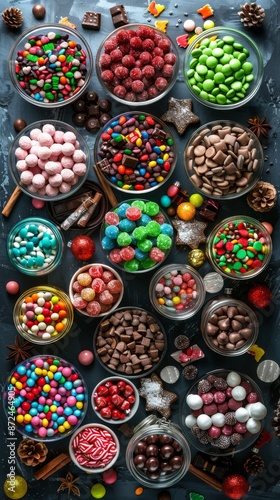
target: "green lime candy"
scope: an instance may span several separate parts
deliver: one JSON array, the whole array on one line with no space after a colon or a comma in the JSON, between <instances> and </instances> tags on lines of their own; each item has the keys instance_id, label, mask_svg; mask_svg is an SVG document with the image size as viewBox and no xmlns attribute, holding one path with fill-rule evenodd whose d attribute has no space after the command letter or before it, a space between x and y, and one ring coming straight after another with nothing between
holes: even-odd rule
<instances>
[{"instance_id":1,"label":"green lime candy","mask_svg":"<svg viewBox=\"0 0 280 500\"><path fill-rule=\"evenodd\" d=\"M213 90L214 86L215 85L213 80L209 79L206 79L203 83L203 89L207 92L211 92Z\"/></svg>"},{"instance_id":2,"label":"green lime candy","mask_svg":"<svg viewBox=\"0 0 280 500\"><path fill-rule=\"evenodd\" d=\"M229 35L225 35L222 39L226 44L233 45L235 41L234 37L233 37Z\"/></svg>"},{"instance_id":3,"label":"green lime candy","mask_svg":"<svg viewBox=\"0 0 280 500\"><path fill-rule=\"evenodd\" d=\"M131 236L126 232L120 232L117 237L117 241L118 245L123 246L127 246L131 244L132 240Z\"/></svg>"},{"instance_id":4,"label":"green lime candy","mask_svg":"<svg viewBox=\"0 0 280 500\"><path fill-rule=\"evenodd\" d=\"M232 54L233 52L233 46L228 44L224 44L223 47L223 49L224 53L228 54Z\"/></svg>"},{"instance_id":5,"label":"green lime candy","mask_svg":"<svg viewBox=\"0 0 280 500\"><path fill-rule=\"evenodd\" d=\"M134 200L133 202L132 200L131 206L133 207L137 207L143 212L144 212L146 204L145 203L143 200Z\"/></svg>"},{"instance_id":6,"label":"green lime candy","mask_svg":"<svg viewBox=\"0 0 280 500\"><path fill-rule=\"evenodd\" d=\"M150 221L145 228L147 232L147 235L151 237L156 237L160 234L161 230L161 227L159 223L155 221Z\"/></svg>"},{"instance_id":7,"label":"green lime candy","mask_svg":"<svg viewBox=\"0 0 280 500\"><path fill-rule=\"evenodd\" d=\"M217 72L216 74L215 72L214 78L214 82L218 84L220 84L224 82L225 81L225 77L223 73L221 72Z\"/></svg>"},{"instance_id":8,"label":"green lime candy","mask_svg":"<svg viewBox=\"0 0 280 500\"><path fill-rule=\"evenodd\" d=\"M210 68L214 68L216 67L218 62L217 58L213 56L209 56L206 60L206 62L205 62L207 67Z\"/></svg>"},{"instance_id":9,"label":"green lime candy","mask_svg":"<svg viewBox=\"0 0 280 500\"><path fill-rule=\"evenodd\" d=\"M236 254L236 256L237 258L242 260L243 259L246 257L246 251L244 249L240 249Z\"/></svg>"},{"instance_id":10,"label":"green lime candy","mask_svg":"<svg viewBox=\"0 0 280 500\"><path fill-rule=\"evenodd\" d=\"M139 267L139 263L136 259L132 259L129 261L125 261L124 264L124 269L131 272L138 271Z\"/></svg>"},{"instance_id":11,"label":"green lime candy","mask_svg":"<svg viewBox=\"0 0 280 500\"><path fill-rule=\"evenodd\" d=\"M207 66L206 65L198 64L196 68L196 72L201 76L206 75L208 70Z\"/></svg>"},{"instance_id":12,"label":"green lime candy","mask_svg":"<svg viewBox=\"0 0 280 500\"><path fill-rule=\"evenodd\" d=\"M172 240L169 236L164 234L160 234L157 238L157 244L158 248L159 248L164 251L168 250L171 246L172 244Z\"/></svg>"},{"instance_id":13,"label":"green lime candy","mask_svg":"<svg viewBox=\"0 0 280 500\"><path fill-rule=\"evenodd\" d=\"M152 241L147 239L145 239L142 241L137 242L137 247L143 252L149 252L151 249L153 245Z\"/></svg>"},{"instance_id":14,"label":"green lime candy","mask_svg":"<svg viewBox=\"0 0 280 500\"><path fill-rule=\"evenodd\" d=\"M156 202L148 201L147 203L146 201L145 213L150 216L154 216L158 214L159 212L159 206Z\"/></svg>"},{"instance_id":15,"label":"green lime candy","mask_svg":"<svg viewBox=\"0 0 280 500\"><path fill-rule=\"evenodd\" d=\"M201 89L200 96L201 98L207 101L209 100L209 95L206 91L202 90Z\"/></svg>"},{"instance_id":16,"label":"green lime candy","mask_svg":"<svg viewBox=\"0 0 280 500\"><path fill-rule=\"evenodd\" d=\"M215 58L221 58L224 54L224 52L222 48L217 47L213 49L212 54Z\"/></svg>"},{"instance_id":17,"label":"green lime candy","mask_svg":"<svg viewBox=\"0 0 280 500\"><path fill-rule=\"evenodd\" d=\"M262 250L263 245L262 244L260 241L257 241L253 243L253 248L258 251Z\"/></svg>"},{"instance_id":18,"label":"green lime candy","mask_svg":"<svg viewBox=\"0 0 280 500\"><path fill-rule=\"evenodd\" d=\"M203 54L199 57L198 61L200 65L201 64L205 65L208 59L208 58L207 54Z\"/></svg>"},{"instance_id":19,"label":"green lime candy","mask_svg":"<svg viewBox=\"0 0 280 500\"><path fill-rule=\"evenodd\" d=\"M238 71L241 67L241 63L238 59L234 58L232 58L229 62L230 67L235 71Z\"/></svg>"},{"instance_id":20,"label":"green lime candy","mask_svg":"<svg viewBox=\"0 0 280 500\"><path fill-rule=\"evenodd\" d=\"M218 94L216 98L217 103L220 104L226 104L227 99L225 98L227 97L222 94Z\"/></svg>"},{"instance_id":21,"label":"green lime candy","mask_svg":"<svg viewBox=\"0 0 280 500\"><path fill-rule=\"evenodd\" d=\"M240 270L242 266L243 265L239 262L235 262L233 266L233 269L236 270Z\"/></svg>"},{"instance_id":22,"label":"green lime candy","mask_svg":"<svg viewBox=\"0 0 280 500\"><path fill-rule=\"evenodd\" d=\"M236 91L237 91L241 90L242 86L242 83L238 81L236 81L231 84L231 88Z\"/></svg>"},{"instance_id":23,"label":"green lime candy","mask_svg":"<svg viewBox=\"0 0 280 500\"><path fill-rule=\"evenodd\" d=\"M147 231L147 227L141 226L136 228L135 228L132 233L133 238L138 241L142 241L146 239L148 233Z\"/></svg>"},{"instance_id":24,"label":"green lime candy","mask_svg":"<svg viewBox=\"0 0 280 500\"><path fill-rule=\"evenodd\" d=\"M144 269L149 269L155 266L156 263L157 262L152 259L148 257L149 258L147 258L143 261L141 263L141 267Z\"/></svg>"},{"instance_id":25,"label":"green lime candy","mask_svg":"<svg viewBox=\"0 0 280 500\"><path fill-rule=\"evenodd\" d=\"M192 52L192 56L195 58L199 58L202 54L202 50L199 48L195 49Z\"/></svg>"},{"instance_id":26,"label":"green lime candy","mask_svg":"<svg viewBox=\"0 0 280 500\"><path fill-rule=\"evenodd\" d=\"M253 64L248 61L247 61L242 64L242 68L244 72L244 73L248 75L252 73L253 69Z\"/></svg>"}]
</instances>

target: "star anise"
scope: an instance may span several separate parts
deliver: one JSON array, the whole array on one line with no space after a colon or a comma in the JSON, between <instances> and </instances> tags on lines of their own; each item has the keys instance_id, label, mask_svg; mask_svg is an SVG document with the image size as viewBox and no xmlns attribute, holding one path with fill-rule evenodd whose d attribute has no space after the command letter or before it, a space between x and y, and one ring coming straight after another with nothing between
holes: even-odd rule
<instances>
[{"instance_id":1,"label":"star anise","mask_svg":"<svg viewBox=\"0 0 280 500\"><path fill-rule=\"evenodd\" d=\"M79 477L75 478L73 474L72 473L68 471L65 478L59 478L60 482L61 480L61 484L59 487L57 491L63 491L67 490L68 495L73 494L76 496L80 496L80 490L76 484L75 484L79 479Z\"/></svg>"},{"instance_id":2,"label":"star anise","mask_svg":"<svg viewBox=\"0 0 280 500\"><path fill-rule=\"evenodd\" d=\"M30 342L26 341L22 343L20 343L20 339L17 335L14 340L14 345L7 345L7 348L11 351L9 355L5 358L8 360L14 359L15 364L17 364L22 361L29 358L30 356L30 352L29 352L33 347L33 346Z\"/></svg>"},{"instance_id":3,"label":"star anise","mask_svg":"<svg viewBox=\"0 0 280 500\"><path fill-rule=\"evenodd\" d=\"M266 123L266 116L260 118L257 116L253 117L255 118L250 118L248 119L249 127L254 134L259 138L262 135L267 138L269 133L266 131L272 128L269 124Z\"/></svg>"}]
</instances>

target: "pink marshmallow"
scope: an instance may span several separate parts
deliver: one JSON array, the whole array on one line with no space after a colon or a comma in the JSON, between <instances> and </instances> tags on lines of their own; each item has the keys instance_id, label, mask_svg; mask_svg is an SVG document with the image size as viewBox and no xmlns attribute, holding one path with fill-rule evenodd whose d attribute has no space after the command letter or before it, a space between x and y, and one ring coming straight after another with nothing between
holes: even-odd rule
<instances>
[{"instance_id":1,"label":"pink marshmallow","mask_svg":"<svg viewBox=\"0 0 280 500\"><path fill-rule=\"evenodd\" d=\"M32 183L33 175L31 171L27 170L25 171L23 171L20 176L20 180L24 185L28 185Z\"/></svg>"},{"instance_id":2,"label":"pink marshmallow","mask_svg":"<svg viewBox=\"0 0 280 500\"><path fill-rule=\"evenodd\" d=\"M57 130L54 135L53 138L55 143L62 144L64 143L64 132Z\"/></svg>"},{"instance_id":3,"label":"pink marshmallow","mask_svg":"<svg viewBox=\"0 0 280 500\"><path fill-rule=\"evenodd\" d=\"M37 195L44 196L46 195L46 186L41 187L43 188L38 189L37 193L39 194Z\"/></svg>"},{"instance_id":4,"label":"pink marshmallow","mask_svg":"<svg viewBox=\"0 0 280 500\"><path fill-rule=\"evenodd\" d=\"M26 163L29 168L35 167L37 165L38 161L38 157L34 154L28 154L25 159Z\"/></svg>"},{"instance_id":5,"label":"pink marshmallow","mask_svg":"<svg viewBox=\"0 0 280 500\"><path fill-rule=\"evenodd\" d=\"M71 184L70 184L66 182L62 182L60 186L59 187L59 191L62 193L68 193L71 189Z\"/></svg>"},{"instance_id":6,"label":"pink marshmallow","mask_svg":"<svg viewBox=\"0 0 280 500\"><path fill-rule=\"evenodd\" d=\"M48 161L45 165L45 171L51 176L55 175L60 173L62 169L61 164L58 162Z\"/></svg>"},{"instance_id":7,"label":"pink marshmallow","mask_svg":"<svg viewBox=\"0 0 280 500\"><path fill-rule=\"evenodd\" d=\"M72 157L75 163L81 163L85 162L86 158L86 156L84 152L82 150L78 149L76 150L75 150Z\"/></svg>"},{"instance_id":8,"label":"pink marshmallow","mask_svg":"<svg viewBox=\"0 0 280 500\"><path fill-rule=\"evenodd\" d=\"M62 178L60 174L58 173L54 175L51 175L48 180L50 185L53 187L58 187L60 186L62 182Z\"/></svg>"},{"instance_id":9,"label":"pink marshmallow","mask_svg":"<svg viewBox=\"0 0 280 500\"><path fill-rule=\"evenodd\" d=\"M50 147L53 143L54 141L51 135L47 133L43 132L38 136L38 141L40 145L41 146L45 146Z\"/></svg>"},{"instance_id":10,"label":"pink marshmallow","mask_svg":"<svg viewBox=\"0 0 280 500\"><path fill-rule=\"evenodd\" d=\"M31 169L31 171L33 175L40 174L42 173L41 169L37 166L39 165L37 165Z\"/></svg>"},{"instance_id":11,"label":"pink marshmallow","mask_svg":"<svg viewBox=\"0 0 280 500\"><path fill-rule=\"evenodd\" d=\"M61 164L63 168L72 169L73 165L74 165L74 161L73 161L72 157L62 156L60 160Z\"/></svg>"},{"instance_id":12,"label":"pink marshmallow","mask_svg":"<svg viewBox=\"0 0 280 500\"><path fill-rule=\"evenodd\" d=\"M46 186L46 195L53 197L59 194L59 191L57 187L52 186L49 184L47 185Z\"/></svg>"},{"instance_id":13,"label":"pink marshmallow","mask_svg":"<svg viewBox=\"0 0 280 500\"><path fill-rule=\"evenodd\" d=\"M78 182L79 179L79 175L78 177L74 172L74 178L72 182L71 183L72 187L74 185Z\"/></svg>"},{"instance_id":14,"label":"pink marshmallow","mask_svg":"<svg viewBox=\"0 0 280 500\"><path fill-rule=\"evenodd\" d=\"M82 163L76 163L73 167L73 172L80 177L84 175L85 175L86 171L86 164Z\"/></svg>"},{"instance_id":15,"label":"pink marshmallow","mask_svg":"<svg viewBox=\"0 0 280 500\"><path fill-rule=\"evenodd\" d=\"M51 145L50 148L52 155L59 156L61 154L61 150L62 150L61 144L55 143Z\"/></svg>"},{"instance_id":16,"label":"pink marshmallow","mask_svg":"<svg viewBox=\"0 0 280 500\"><path fill-rule=\"evenodd\" d=\"M16 147L15 154L16 158L20 160L24 160L28 154L27 150L25 150L20 147L18 147L17 149Z\"/></svg>"},{"instance_id":17,"label":"pink marshmallow","mask_svg":"<svg viewBox=\"0 0 280 500\"><path fill-rule=\"evenodd\" d=\"M71 184L74 178L74 174L75 175L73 171L69 169L63 169L61 170L61 174L63 181L64 181L69 184Z\"/></svg>"},{"instance_id":18,"label":"pink marshmallow","mask_svg":"<svg viewBox=\"0 0 280 500\"><path fill-rule=\"evenodd\" d=\"M69 143L64 143L62 146L62 154L66 156L72 156L75 150L75 148L73 144Z\"/></svg>"},{"instance_id":19,"label":"pink marshmallow","mask_svg":"<svg viewBox=\"0 0 280 500\"><path fill-rule=\"evenodd\" d=\"M73 132L69 131L68 131L64 133L64 142L67 143L72 143L74 146L76 141L76 136Z\"/></svg>"},{"instance_id":20,"label":"pink marshmallow","mask_svg":"<svg viewBox=\"0 0 280 500\"><path fill-rule=\"evenodd\" d=\"M30 154L34 154L38 157L39 157L39 153L40 147L37 143L36 145L34 145L30 148L29 153Z\"/></svg>"},{"instance_id":21,"label":"pink marshmallow","mask_svg":"<svg viewBox=\"0 0 280 500\"><path fill-rule=\"evenodd\" d=\"M32 183L37 189L40 189L44 187L45 185L45 179L43 175L41 174L37 174L33 176Z\"/></svg>"},{"instance_id":22,"label":"pink marshmallow","mask_svg":"<svg viewBox=\"0 0 280 500\"><path fill-rule=\"evenodd\" d=\"M43 146L38 148L38 153L37 155L40 159L45 160L49 159L52 154L52 152L50 148L46 146Z\"/></svg>"},{"instance_id":23,"label":"pink marshmallow","mask_svg":"<svg viewBox=\"0 0 280 500\"><path fill-rule=\"evenodd\" d=\"M31 141L30 137L23 135L25 136L20 137L19 141L19 145L22 149L27 150L29 150L31 147Z\"/></svg>"},{"instance_id":24,"label":"pink marshmallow","mask_svg":"<svg viewBox=\"0 0 280 500\"><path fill-rule=\"evenodd\" d=\"M25 160L18 160L16 164L16 167L19 172L22 172L27 170L28 168L26 164Z\"/></svg>"},{"instance_id":25,"label":"pink marshmallow","mask_svg":"<svg viewBox=\"0 0 280 500\"><path fill-rule=\"evenodd\" d=\"M38 167L42 170L46 169L45 168L45 166L47 162L48 161L44 160L38 159Z\"/></svg>"},{"instance_id":26,"label":"pink marshmallow","mask_svg":"<svg viewBox=\"0 0 280 500\"><path fill-rule=\"evenodd\" d=\"M35 128L30 131L30 138L36 140L38 140L38 136L42 133L41 129L37 128Z\"/></svg>"},{"instance_id":27,"label":"pink marshmallow","mask_svg":"<svg viewBox=\"0 0 280 500\"><path fill-rule=\"evenodd\" d=\"M46 181L48 181L49 177L49 174L44 170L42 170L41 173Z\"/></svg>"},{"instance_id":28,"label":"pink marshmallow","mask_svg":"<svg viewBox=\"0 0 280 500\"><path fill-rule=\"evenodd\" d=\"M33 194L37 194L38 191L36 187L32 184L32 183L28 185L27 188L28 191Z\"/></svg>"},{"instance_id":29,"label":"pink marshmallow","mask_svg":"<svg viewBox=\"0 0 280 500\"><path fill-rule=\"evenodd\" d=\"M52 136L54 136L56 131L56 130L54 126L55 125L49 124L45 124L44 126L43 124L42 131L46 133L47 133Z\"/></svg>"}]
</instances>

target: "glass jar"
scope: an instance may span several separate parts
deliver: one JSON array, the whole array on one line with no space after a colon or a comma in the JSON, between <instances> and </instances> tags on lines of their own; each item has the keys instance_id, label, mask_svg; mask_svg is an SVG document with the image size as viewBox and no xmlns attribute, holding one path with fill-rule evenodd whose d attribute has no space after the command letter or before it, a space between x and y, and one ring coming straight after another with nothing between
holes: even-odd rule
<instances>
[{"instance_id":1,"label":"glass jar","mask_svg":"<svg viewBox=\"0 0 280 500\"><path fill-rule=\"evenodd\" d=\"M74 313L72 304L67 294L59 288L46 285L39 285L27 290L20 296L15 304L13 312L13 319L15 327L20 335L30 342L43 345L52 343L62 339L70 330L72 326L74 318Z\"/></svg>"},{"instance_id":2,"label":"glass jar","mask_svg":"<svg viewBox=\"0 0 280 500\"><path fill-rule=\"evenodd\" d=\"M218 354L229 357L238 356L247 352L254 343L255 345L259 331L259 324L257 316L249 306L243 302L233 298L221 297L208 301L202 311L200 328L204 340L209 348Z\"/></svg>"},{"instance_id":3,"label":"glass jar","mask_svg":"<svg viewBox=\"0 0 280 500\"><path fill-rule=\"evenodd\" d=\"M129 471L138 482L147 487L154 488L163 488L171 487L182 479L187 472L190 464L191 454L189 446L187 441L183 435L179 426L163 418L159 418L154 415L150 415L137 425L134 429L134 434L128 444L126 452L126 463ZM149 465L150 471L148 472L145 466L150 459Z\"/></svg>"},{"instance_id":4,"label":"glass jar","mask_svg":"<svg viewBox=\"0 0 280 500\"><path fill-rule=\"evenodd\" d=\"M41 218L33 217L21 220L13 227L8 236L7 241L7 251L9 259L12 265L19 271L30 276L40 276L45 275L53 271L60 263L62 258L64 246L64 240L60 231L56 225L49 221Z\"/></svg>"},{"instance_id":5,"label":"glass jar","mask_svg":"<svg viewBox=\"0 0 280 500\"><path fill-rule=\"evenodd\" d=\"M206 243L206 254L210 263L215 270L224 276L232 279L239 280L251 279L260 274L267 266L270 260L272 253L272 242L269 234L265 227L256 219L243 215L236 215L223 220L216 225L208 237Z\"/></svg>"},{"instance_id":6,"label":"glass jar","mask_svg":"<svg viewBox=\"0 0 280 500\"><path fill-rule=\"evenodd\" d=\"M152 278L150 283L149 292L150 300L157 312L170 319L180 320L184 320L191 317L197 313L204 303L205 295L205 289L203 280L197 271L191 267L183 264L171 264L160 269ZM184 287L181 288L181 285L187 285L189 289L189 293L184 293Z\"/></svg>"}]
</instances>

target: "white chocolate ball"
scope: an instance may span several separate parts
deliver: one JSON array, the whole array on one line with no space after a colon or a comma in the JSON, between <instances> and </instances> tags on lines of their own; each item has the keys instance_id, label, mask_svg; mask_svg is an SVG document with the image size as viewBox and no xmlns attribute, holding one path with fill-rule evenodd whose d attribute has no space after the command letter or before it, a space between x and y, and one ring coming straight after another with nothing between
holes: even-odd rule
<instances>
[{"instance_id":1,"label":"white chocolate ball","mask_svg":"<svg viewBox=\"0 0 280 500\"><path fill-rule=\"evenodd\" d=\"M211 416L212 420L212 424L217 427L223 427L225 423L225 415L222 413L219 412Z\"/></svg>"},{"instance_id":2,"label":"white chocolate ball","mask_svg":"<svg viewBox=\"0 0 280 500\"><path fill-rule=\"evenodd\" d=\"M212 425L212 418L207 415L203 414L202 414L197 417L197 422L196 422L198 426L201 430L208 430Z\"/></svg>"},{"instance_id":3,"label":"white chocolate ball","mask_svg":"<svg viewBox=\"0 0 280 500\"><path fill-rule=\"evenodd\" d=\"M257 419L250 417L246 424L247 431L248 430L251 434L255 434L258 433L261 429L261 424L259 420L255 420Z\"/></svg>"},{"instance_id":4,"label":"white chocolate ball","mask_svg":"<svg viewBox=\"0 0 280 500\"><path fill-rule=\"evenodd\" d=\"M235 401L243 401L246 397L246 391L242 386L238 385L234 387L233 386L232 392L232 396Z\"/></svg>"},{"instance_id":5,"label":"white chocolate ball","mask_svg":"<svg viewBox=\"0 0 280 500\"><path fill-rule=\"evenodd\" d=\"M253 403L250 403L246 405L245 408L248 412L249 413L249 417L251 417L251 408Z\"/></svg>"},{"instance_id":6,"label":"white chocolate ball","mask_svg":"<svg viewBox=\"0 0 280 500\"><path fill-rule=\"evenodd\" d=\"M197 418L190 414L191 415L188 415L185 419L185 424L188 428L192 428L196 423L197 422Z\"/></svg>"},{"instance_id":7,"label":"white chocolate ball","mask_svg":"<svg viewBox=\"0 0 280 500\"><path fill-rule=\"evenodd\" d=\"M249 413L247 409L243 407L239 407L235 412L235 417L237 421L242 423L246 422L249 418Z\"/></svg>"},{"instance_id":8,"label":"white chocolate ball","mask_svg":"<svg viewBox=\"0 0 280 500\"><path fill-rule=\"evenodd\" d=\"M203 400L202 399L199 395L191 394L187 396L187 400L186 400L189 407L194 410L198 410L198 409L202 408L203 404Z\"/></svg>"},{"instance_id":9,"label":"white chocolate ball","mask_svg":"<svg viewBox=\"0 0 280 500\"><path fill-rule=\"evenodd\" d=\"M241 382L241 376L236 372L231 371L227 376L226 381L229 386L232 387L238 386Z\"/></svg>"},{"instance_id":10,"label":"white chocolate ball","mask_svg":"<svg viewBox=\"0 0 280 500\"><path fill-rule=\"evenodd\" d=\"M251 416L257 420L260 420L264 418L267 414L267 409L264 404L260 402L255 402L257 403L252 403L252 405L250 411Z\"/></svg>"}]
</instances>

